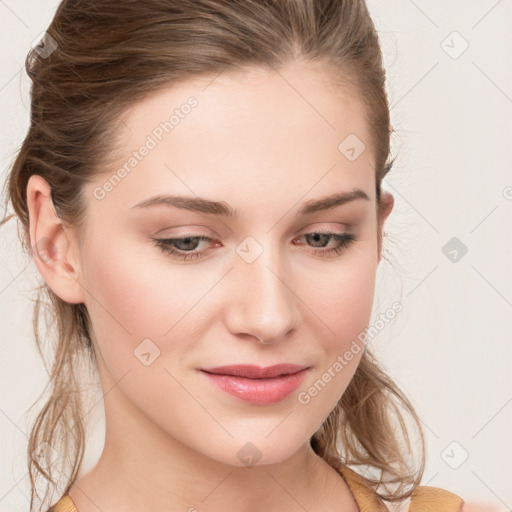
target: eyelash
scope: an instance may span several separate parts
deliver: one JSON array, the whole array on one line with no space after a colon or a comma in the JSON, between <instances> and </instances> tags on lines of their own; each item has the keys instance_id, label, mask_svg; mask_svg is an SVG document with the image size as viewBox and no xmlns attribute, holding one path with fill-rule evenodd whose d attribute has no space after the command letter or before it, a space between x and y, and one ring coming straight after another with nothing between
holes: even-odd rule
<instances>
[{"instance_id":1,"label":"eyelash","mask_svg":"<svg viewBox=\"0 0 512 512\"><path fill-rule=\"evenodd\" d=\"M210 251L196 252L189 252L191 251L181 252L170 244L189 239L204 241L211 241L211 238L203 236L187 236L189 237L177 238L154 239L155 245L161 249L164 253L171 255L177 259L186 261L205 258L205 253ZM320 231L314 231L301 236L314 235L324 235L330 238L328 242L332 240L338 241L339 245L333 248L326 250L317 250L313 251L314 255L319 254L325 257L333 257L341 255L348 247L358 240L357 236L353 233L336 233Z\"/></svg>"}]
</instances>

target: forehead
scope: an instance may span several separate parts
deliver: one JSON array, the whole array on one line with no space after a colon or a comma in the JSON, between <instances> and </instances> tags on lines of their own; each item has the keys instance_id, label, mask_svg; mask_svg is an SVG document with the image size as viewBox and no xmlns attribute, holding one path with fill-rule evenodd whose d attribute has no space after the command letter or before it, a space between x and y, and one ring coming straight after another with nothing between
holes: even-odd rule
<instances>
[{"instance_id":1,"label":"forehead","mask_svg":"<svg viewBox=\"0 0 512 512\"><path fill-rule=\"evenodd\" d=\"M155 93L126 111L116 127L119 145L115 160L104 174L97 178L90 188L112 182L102 206L113 203L126 210L140 200L153 194L168 193L194 195L227 201L238 209L251 208L251 197L289 203L304 196L317 197L333 192L361 188L374 198L374 164L369 132L361 102L348 88L336 87L324 67L302 62L287 66L278 70L258 69L194 78ZM346 153L347 144L354 146L355 141L357 154L355 159Z\"/></svg>"}]
</instances>

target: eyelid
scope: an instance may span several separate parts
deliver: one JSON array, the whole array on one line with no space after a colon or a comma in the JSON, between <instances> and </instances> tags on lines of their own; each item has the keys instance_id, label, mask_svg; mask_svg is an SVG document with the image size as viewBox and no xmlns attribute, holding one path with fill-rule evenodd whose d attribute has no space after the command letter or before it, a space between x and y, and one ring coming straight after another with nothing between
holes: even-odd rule
<instances>
[{"instance_id":1,"label":"eyelid","mask_svg":"<svg viewBox=\"0 0 512 512\"><path fill-rule=\"evenodd\" d=\"M302 236L303 234L316 233L321 233L330 234L334 233L339 234L344 234L351 231L352 227L351 225L347 224L323 223L319 222L311 225L311 224L301 230L297 236ZM319 225L319 228L314 226ZM336 227L331 227L333 224Z\"/></svg>"},{"instance_id":2,"label":"eyelid","mask_svg":"<svg viewBox=\"0 0 512 512\"><path fill-rule=\"evenodd\" d=\"M313 230L325 228L324 229L334 230L343 229L347 230L353 227L354 225L353 223L335 222L324 222L319 221L308 224L300 231L307 231L313 229Z\"/></svg>"},{"instance_id":3,"label":"eyelid","mask_svg":"<svg viewBox=\"0 0 512 512\"><path fill-rule=\"evenodd\" d=\"M205 225L199 224L191 224L193 225L179 226L168 226L153 233L152 236L160 236L163 238L180 238L202 236L209 236L220 237L212 228ZM200 228L200 230L206 232L198 232L190 233L189 231L197 229L195 228ZM176 230L183 230L183 233L179 231L173 231ZM172 234L167 232L172 231Z\"/></svg>"}]
</instances>

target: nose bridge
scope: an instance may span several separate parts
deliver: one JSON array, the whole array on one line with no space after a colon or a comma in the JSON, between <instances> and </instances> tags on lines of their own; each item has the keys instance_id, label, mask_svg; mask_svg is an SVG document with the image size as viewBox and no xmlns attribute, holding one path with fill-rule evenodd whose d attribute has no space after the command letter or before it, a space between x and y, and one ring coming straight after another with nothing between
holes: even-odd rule
<instances>
[{"instance_id":1,"label":"nose bridge","mask_svg":"<svg viewBox=\"0 0 512 512\"><path fill-rule=\"evenodd\" d=\"M292 293L293 285L284 256L281 252L277 241L268 236L261 242L249 237L237 247L238 255L233 273L236 280L236 292L230 305L231 328L235 334L243 333L255 336L263 343L270 343L277 342L293 328L297 328L299 318L295 295Z\"/></svg>"}]
</instances>

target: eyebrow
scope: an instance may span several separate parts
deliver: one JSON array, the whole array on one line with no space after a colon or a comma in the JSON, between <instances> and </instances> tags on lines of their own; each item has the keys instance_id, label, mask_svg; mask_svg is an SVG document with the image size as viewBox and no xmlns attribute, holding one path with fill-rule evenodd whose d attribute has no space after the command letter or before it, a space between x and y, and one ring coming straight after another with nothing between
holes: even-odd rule
<instances>
[{"instance_id":1,"label":"eyebrow","mask_svg":"<svg viewBox=\"0 0 512 512\"><path fill-rule=\"evenodd\" d=\"M204 198L187 196L173 195L157 195L141 201L130 208L146 208L161 205L166 205L207 214L211 214L235 218L238 216L238 211L226 203L227 202L208 200ZM355 189L349 192L338 193L330 195L320 199L310 200L304 203L296 215L298 217L312 214L317 212L331 209L358 199L370 200L369 196L361 189Z\"/></svg>"}]
</instances>

